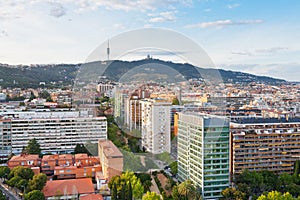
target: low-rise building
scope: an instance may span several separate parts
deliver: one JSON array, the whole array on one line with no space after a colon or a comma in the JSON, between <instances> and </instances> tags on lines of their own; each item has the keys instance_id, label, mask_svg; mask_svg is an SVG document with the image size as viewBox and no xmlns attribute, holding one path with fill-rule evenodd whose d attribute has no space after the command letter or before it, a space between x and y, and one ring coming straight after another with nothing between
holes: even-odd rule
<instances>
[{"instance_id":1,"label":"low-rise building","mask_svg":"<svg viewBox=\"0 0 300 200\"><path fill-rule=\"evenodd\" d=\"M14 156L7 162L9 168L11 169L15 167L20 166L28 167L28 168L40 166L41 160L39 157L39 155L31 154L24 154L20 155Z\"/></svg>"},{"instance_id":2,"label":"low-rise building","mask_svg":"<svg viewBox=\"0 0 300 200\"><path fill-rule=\"evenodd\" d=\"M92 194L95 192L93 184L91 179L89 178L82 178L84 179L80 179L62 180L48 181L42 191L44 194L46 200L53 200L58 198L61 199L78 199L82 196L89 195L87 194Z\"/></svg>"},{"instance_id":3,"label":"low-rise building","mask_svg":"<svg viewBox=\"0 0 300 200\"><path fill-rule=\"evenodd\" d=\"M98 147L100 162L101 164L104 178L110 181L112 177L117 175L121 175L121 174L123 170L123 155L117 147L109 140L99 140Z\"/></svg>"}]
</instances>

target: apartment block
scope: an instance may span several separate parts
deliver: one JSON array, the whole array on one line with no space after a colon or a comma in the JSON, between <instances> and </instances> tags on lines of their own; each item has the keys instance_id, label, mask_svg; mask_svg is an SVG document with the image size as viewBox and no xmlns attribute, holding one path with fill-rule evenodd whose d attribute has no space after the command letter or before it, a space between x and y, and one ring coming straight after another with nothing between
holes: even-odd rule
<instances>
[{"instance_id":1,"label":"apartment block","mask_svg":"<svg viewBox=\"0 0 300 200\"><path fill-rule=\"evenodd\" d=\"M190 180L202 190L203 199L217 199L222 197L221 191L229 186L230 182L230 170L229 163L230 159L229 154L230 147L229 138L229 120L225 118L211 115L206 115L198 113L186 112L180 112L178 116L178 175L180 181Z\"/></svg>"},{"instance_id":2,"label":"apartment block","mask_svg":"<svg viewBox=\"0 0 300 200\"><path fill-rule=\"evenodd\" d=\"M123 171L123 155L117 147L109 140L99 140L98 147L98 153L100 160L100 161L102 168L103 175L106 180L110 181L113 176L120 175Z\"/></svg>"},{"instance_id":3,"label":"apartment block","mask_svg":"<svg viewBox=\"0 0 300 200\"><path fill-rule=\"evenodd\" d=\"M231 159L231 174L240 173L245 169L252 171L268 170L277 173L293 173L294 162L300 159L300 118L242 118L233 120L231 121L231 144L232 148Z\"/></svg>"},{"instance_id":4,"label":"apartment block","mask_svg":"<svg viewBox=\"0 0 300 200\"><path fill-rule=\"evenodd\" d=\"M21 153L23 147L27 145L30 139L36 138L40 145L43 153L51 153L55 154L72 153L75 147L78 142L83 143L90 141L93 143L97 143L99 139L107 139L107 122L105 117L97 117L89 116L87 112L71 111L66 111L62 112L58 111L31 111L18 112L18 111L0 112L3 117L0 120L0 144L4 144L0 148L2 160L3 159L7 158L10 153L19 154Z\"/></svg>"},{"instance_id":5,"label":"apartment block","mask_svg":"<svg viewBox=\"0 0 300 200\"><path fill-rule=\"evenodd\" d=\"M170 133L171 135L170 122L170 118L171 120L170 113L171 103L164 100L158 99L146 99L141 101L142 117L142 147L147 151L154 154L159 154L165 152L170 153L171 149L171 140Z\"/></svg>"},{"instance_id":6,"label":"apartment block","mask_svg":"<svg viewBox=\"0 0 300 200\"><path fill-rule=\"evenodd\" d=\"M10 155L12 151L11 131L11 121L8 119L2 119L0 117L0 161L3 161L7 160L8 155Z\"/></svg>"}]
</instances>

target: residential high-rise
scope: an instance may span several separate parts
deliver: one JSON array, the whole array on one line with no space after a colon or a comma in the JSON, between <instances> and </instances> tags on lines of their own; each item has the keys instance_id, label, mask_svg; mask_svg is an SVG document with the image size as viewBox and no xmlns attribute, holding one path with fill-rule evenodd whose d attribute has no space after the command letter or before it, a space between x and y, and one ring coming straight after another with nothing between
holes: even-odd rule
<instances>
[{"instance_id":1,"label":"residential high-rise","mask_svg":"<svg viewBox=\"0 0 300 200\"><path fill-rule=\"evenodd\" d=\"M142 113L142 146L145 150L154 154L158 154L161 153L166 152L170 153L171 149L170 124L170 111L171 103L167 102L163 100L155 99L146 99L140 101L141 105Z\"/></svg>"},{"instance_id":2,"label":"residential high-rise","mask_svg":"<svg viewBox=\"0 0 300 200\"><path fill-rule=\"evenodd\" d=\"M9 153L20 154L24 146L27 146L29 140L35 138L39 143L43 153L72 153L77 143L85 143L90 140L93 143L97 143L99 139L107 139L107 121L105 117L98 117L88 116L88 112L70 111L22 111L9 111L0 113L3 117L0 121L0 132L1 156L3 159L8 157Z\"/></svg>"},{"instance_id":3,"label":"residential high-rise","mask_svg":"<svg viewBox=\"0 0 300 200\"><path fill-rule=\"evenodd\" d=\"M230 182L230 160L229 153L230 155L229 130L229 120L223 117L208 115L203 115L199 113L185 112L179 113L178 126L178 175L180 181L191 180L196 186L200 188L204 199L217 199L221 197L221 191L229 186Z\"/></svg>"},{"instance_id":4,"label":"residential high-rise","mask_svg":"<svg viewBox=\"0 0 300 200\"><path fill-rule=\"evenodd\" d=\"M231 125L231 140L232 152L231 157L232 161L231 170L232 174L240 173L245 169L252 171L268 170L277 173L293 173L294 167L294 162L300 158L300 118L241 118L239 119L232 120Z\"/></svg>"}]
</instances>

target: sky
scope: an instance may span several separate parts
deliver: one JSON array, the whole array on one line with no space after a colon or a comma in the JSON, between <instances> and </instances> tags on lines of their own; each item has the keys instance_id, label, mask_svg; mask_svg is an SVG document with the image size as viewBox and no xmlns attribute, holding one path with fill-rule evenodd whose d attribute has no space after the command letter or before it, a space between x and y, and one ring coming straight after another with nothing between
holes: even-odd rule
<instances>
[{"instance_id":1,"label":"sky","mask_svg":"<svg viewBox=\"0 0 300 200\"><path fill-rule=\"evenodd\" d=\"M128 31L150 27L169 29L184 35L196 42L199 46L203 48L218 68L246 72L261 75L265 75L292 81L300 81L300 1L293 0L164 0L22 0L0 0L0 63L13 64L43 64L66 63L83 63L93 50L110 38ZM111 51L115 50L111 46Z\"/></svg>"}]
</instances>

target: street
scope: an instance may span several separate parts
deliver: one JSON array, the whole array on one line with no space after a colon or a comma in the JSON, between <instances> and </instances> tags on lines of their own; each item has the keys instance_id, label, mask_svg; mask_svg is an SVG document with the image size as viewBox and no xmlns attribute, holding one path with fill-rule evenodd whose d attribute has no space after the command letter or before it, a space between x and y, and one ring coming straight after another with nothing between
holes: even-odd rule
<instances>
[{"instance_id":1,"label":"street","mask_svg":"<svg viewBox=\"0 0 300 200\"><path fill-rule=\"evenodd\" d=\"M0 189L3 193L4 195L5 193L6 197L8 197L9 200L21 200L20 198L16 196L13 192L9 190L4 186L2 182L0 182Z\"/></svg>"}]
</instances>

